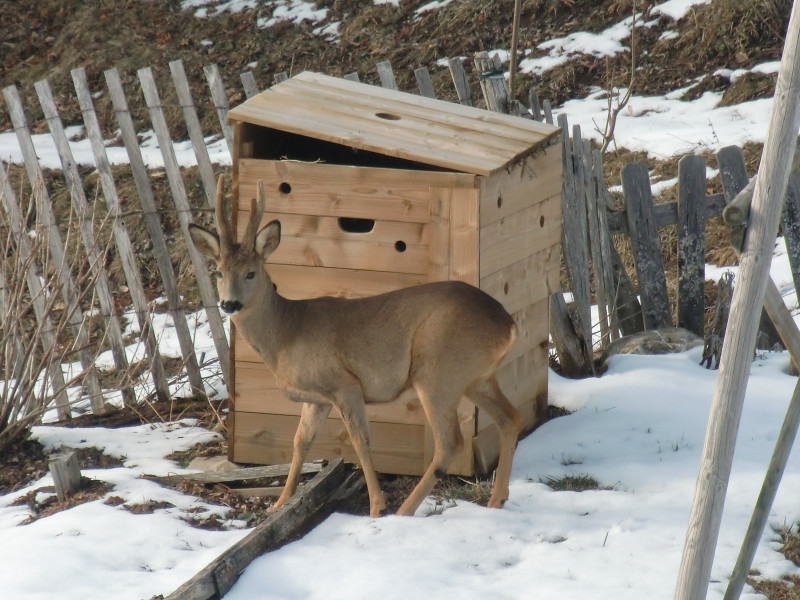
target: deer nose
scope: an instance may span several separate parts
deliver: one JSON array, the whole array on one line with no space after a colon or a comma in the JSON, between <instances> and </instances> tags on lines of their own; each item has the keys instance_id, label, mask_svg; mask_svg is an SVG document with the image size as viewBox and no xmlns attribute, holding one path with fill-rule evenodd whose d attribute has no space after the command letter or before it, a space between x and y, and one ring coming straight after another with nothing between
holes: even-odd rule
<instances>
[{"instance_id":1,"label":"deer nose","mask_svg":"<svg viewBox=\"0 0 800 600\"><path fill-rule=\"evenodd\" d=\"M220 302L220 306L223 311L228 314L233 314L237 312L242 309L242 304L238 301L226 300Z\"/></svg>"}]
</instances>

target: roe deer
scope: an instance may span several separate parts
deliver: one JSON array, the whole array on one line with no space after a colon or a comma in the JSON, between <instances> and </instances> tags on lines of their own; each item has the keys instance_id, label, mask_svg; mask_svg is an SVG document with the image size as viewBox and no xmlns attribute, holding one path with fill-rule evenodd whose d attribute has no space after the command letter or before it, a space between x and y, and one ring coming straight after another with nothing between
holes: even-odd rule
<instances>
[{"instance_id":1,"label":"roe deer","mask_svg":"<svg viewBox=\"0 0 800 600\"><path fill-rule=\"evenodd\" d=\"M217 234L192 224L191 237L198 250L215 261L220 304L247 342L256 350L290 400L304 403L294 441L292 464L284 490L272 510L284 505L295 493L302 465L316 434L334 405L339 411L367 481L371 517L379 516L386 506L371 459L365 404L384 403L417 395L424 410L434 438L434 458L419 482L397 513L412 516L439 479L444 476L456 450L463 444L456 409L463 395L488 414L500 430L500 455L489 507L501 508L507 499L510 474L521 423L520 415L499 389L494 373L517 339L517 326L501 304L480 290L463 282L451 281L425 284L370 297L354 299L326 297L304 300L288 300L279 295L263 265L280 241L281 224L274 220L258 230L264 211L264 187L259 181L258 200L252 199L252 213L241 243L236 243L224 214L221 176L216 199Z\"/></svg>"}]
</instances>

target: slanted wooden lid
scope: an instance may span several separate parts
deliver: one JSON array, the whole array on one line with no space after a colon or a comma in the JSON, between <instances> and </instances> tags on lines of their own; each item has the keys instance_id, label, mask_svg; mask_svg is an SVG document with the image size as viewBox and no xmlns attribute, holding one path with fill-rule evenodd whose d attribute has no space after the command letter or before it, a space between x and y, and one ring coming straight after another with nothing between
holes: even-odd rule
<instances>
[{"instance_id":1,"label":"slanted wooden lid","mask_svg":"<svg viewBox=\"0 0 800 600\"><path fill-rule=\"evenodd\" d=\"M228 113L228 123L244 122L447 169L481 175L490 175L542 147L560 131L558 127L526 119L309 72L303 72L251 98Z\"/></svg>"}]
</instances>

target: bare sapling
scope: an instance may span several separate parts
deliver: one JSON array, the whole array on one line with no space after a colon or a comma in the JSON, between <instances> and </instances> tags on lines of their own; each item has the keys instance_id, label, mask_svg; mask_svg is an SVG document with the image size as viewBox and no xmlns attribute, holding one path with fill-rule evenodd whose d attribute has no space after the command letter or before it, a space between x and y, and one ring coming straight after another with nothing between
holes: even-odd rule
<instances>
[{"instance_id":1,"label":"bare sapling","mask_svg":"<svg viewBox=\"0 0 800 600\"><path fill-rule=\"evenodd\" d=\"M259 229L265 206L263 185L259 182L257 199L251 200L251 215L240 243L235 240L225 213L220 176L216 201L217 233L192 224L191 237L198 250L215 261L220 306L228 315L244 338L260 356L290 400L302 403L300 421L294 440L293 457L286 485L273 510L285 504L296 491L302 465L316 434L334 406L338 409L367 481L371 517L380 516L386 506L371 459L366 405L418 397L432 431L434 446L433 460L412 492L400 507L397 514L412 515L446 472L463 441L456 410L463 395L488 415L499 428L500 449L494 487L488 506L500 509L507 499L512 461L521 425L519 413L500 390L494 373L512 347L518 335L515 323L499 302L475 287L456 281L431 283L366 298L351 299L328 297L293 301L280 296L265 268L265 261L279 247L281 224L274 220Z\"/></svg>"}]
</instances>

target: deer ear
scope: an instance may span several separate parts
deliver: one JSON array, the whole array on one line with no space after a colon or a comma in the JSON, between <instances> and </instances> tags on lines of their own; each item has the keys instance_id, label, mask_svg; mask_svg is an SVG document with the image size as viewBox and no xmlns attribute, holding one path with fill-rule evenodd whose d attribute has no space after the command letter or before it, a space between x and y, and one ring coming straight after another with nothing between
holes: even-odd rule
<instances>
[{"instance_id":1,"label":"deer ear","mask_svg":"<svg viewBox=\"0 0 800 600\"><path fill-rule=\"evenodd\" d=\"M215 260L218 260L220 256L220 243L217 234L195 224L190 224L189 229L192 240L197 250L206 256Z\"/></svg>"},{"instance_id":2,"label":"deer ear","mask_svg":"<svg viewBox=\"0 0 800 600\"><path fill-rule=\"evenodd\" d=\"M256 234L255 241L255 251L265 260L278 246L280 242L281 232L281 226L279 221L275 220L269 223L265 226Z\"/></svg>"}]
</instances>

